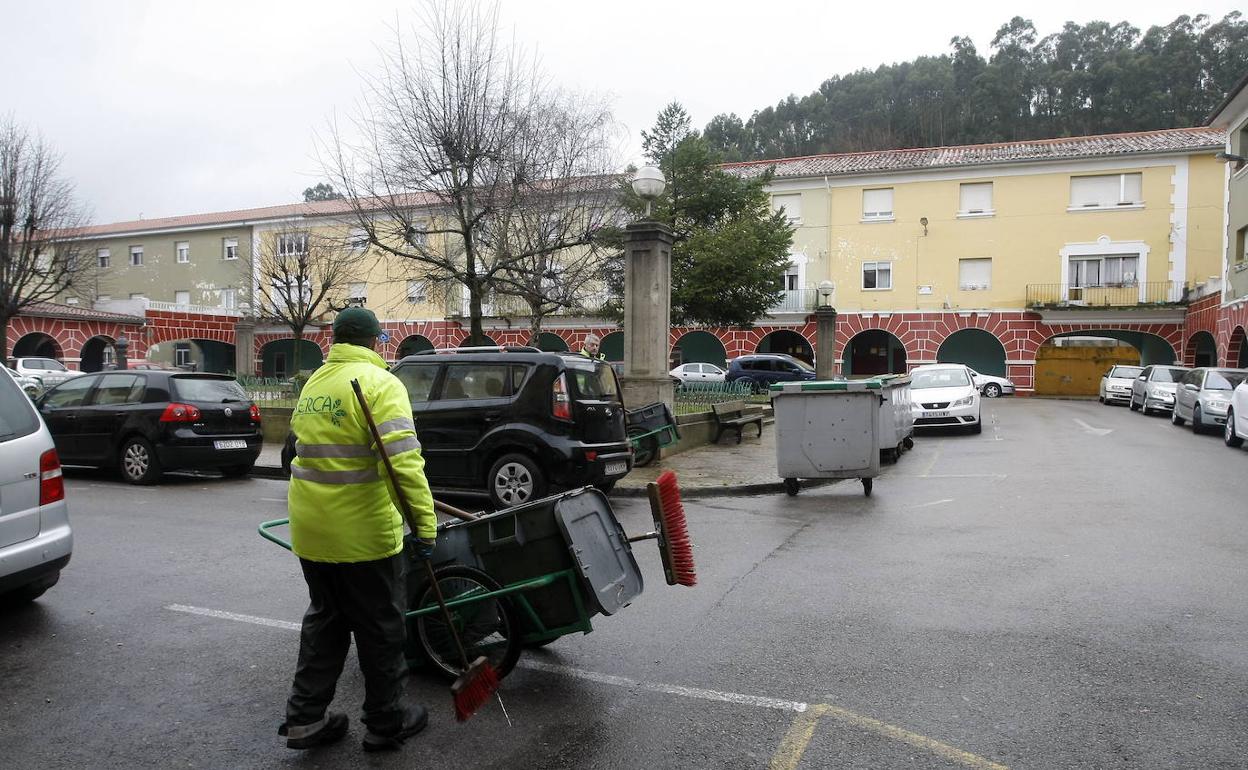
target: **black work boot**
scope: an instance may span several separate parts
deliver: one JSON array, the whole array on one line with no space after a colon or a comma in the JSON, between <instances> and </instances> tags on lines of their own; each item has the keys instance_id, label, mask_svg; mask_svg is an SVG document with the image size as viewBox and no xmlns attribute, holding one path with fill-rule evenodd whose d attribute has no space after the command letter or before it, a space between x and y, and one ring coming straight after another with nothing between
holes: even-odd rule
<instances>
[{"instance_id":1,"label":"black work boot","mask_svg":"<svg viewBox=\"0 0 1248 770\"><path fill-rule=\"evenodd\" d=\"M388 751L400 749L405 741L425 728L428 720L428 711L423 705L414 705L407 708L404 716L403 725L398 731L390 734L382 735L369 730L364 737L362 743L363 750L367 752Z\"/></svg>"},{"instance_id":2,"label":"black work boot","mask_svg":"<svg viewBox=\"0 0 1248 770\"><path fill-rule=\"evenodd\" d=\"M344 713L333 712L328 714L318 722L305 725L290 725L284 722L279 728L279 735L287 738L287 747L293 749L304 750L334 743L342 739L346 734L348 727L348 719Z\"/></svg>"}]
</instances>

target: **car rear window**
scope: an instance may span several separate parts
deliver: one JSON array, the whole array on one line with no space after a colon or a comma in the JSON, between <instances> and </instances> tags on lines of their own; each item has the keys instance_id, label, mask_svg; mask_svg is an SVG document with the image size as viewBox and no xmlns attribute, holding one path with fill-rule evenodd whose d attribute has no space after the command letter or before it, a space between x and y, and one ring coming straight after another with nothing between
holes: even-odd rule
<instances>
[{"instance_id":1,"label":"car rear window","mask_svg":"<svg viewBox=\"0 0 1248 770\"><path fill-rule=\"evenodd\" d=\"M245 391L234 379L220 378L192 377L172 377L171 381L173 386L171 395L178 400L218 403L230 401L248 401Z\"/></svg>"},{"instance_id":2,"label":"car rear window","mask_svg":"<svg viewBox=\"0 0 1248 770\"><path fill-rule=\"evenodd\" d=\"M579 397L588 399L621 401L620 396L613 370L607 364L599 364L591 370L586 369L569 367L568 372L574 383L574 387Z\"/></svg>"},{"instance_id":3,"label":"car rear window","mask_svg":"<svg viewBox=\"0 0 1248 770\"><path fill-rule=\"evenodd\" d=\"M0 373L0 443L2 443L34 433L39 427L39 418L29 398L7 373Z\"/></svg>"}]
</instances>

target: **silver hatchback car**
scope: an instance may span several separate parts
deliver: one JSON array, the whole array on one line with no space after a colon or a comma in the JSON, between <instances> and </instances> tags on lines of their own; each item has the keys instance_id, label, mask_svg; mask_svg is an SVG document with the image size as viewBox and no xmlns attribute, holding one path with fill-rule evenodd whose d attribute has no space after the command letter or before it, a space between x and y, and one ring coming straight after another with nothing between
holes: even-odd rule
<instances>
[{"instance_id":1,"label":"silver hatchback car","mask_svg":"<svg viewBox=\"0 0 1248 770\"><path fill-rule=\"evenodd\" d=\"M1227 421L1227 412L1230 407L1232 394L1236 387L1248 377L1248 370L1242 369L1200 367L1189 371L1178 384L1175 403L1171 417L1173 424L1181 426L1190 420L1193 431L1197 433L1220 431Z\"/></svg>"},{"instance_id":2,"label":"silver hatchback car","mask_svg":"<svg viewBox=\"0 0 1248 770\"><path fill-rule=\"evenodd\" d=\"M60 462L51 435L34 405L5 368L0 374L0 604L31 601L56 584L72 553L72 539Z\"/></svg>"}]
</instances>

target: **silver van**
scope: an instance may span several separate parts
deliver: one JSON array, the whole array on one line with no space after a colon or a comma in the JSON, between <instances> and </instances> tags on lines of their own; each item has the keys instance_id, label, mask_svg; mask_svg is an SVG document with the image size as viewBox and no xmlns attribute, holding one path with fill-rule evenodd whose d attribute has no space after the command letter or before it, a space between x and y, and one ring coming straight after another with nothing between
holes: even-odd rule
<instances>
[{"instance_id":1,"label":"silver van","mask_svg":"<svg viewBox=\"0 0 1248 770\"><path fill-rule=\"evenodd\" d=\"M0 372L0 604L31 601L55 585L72 552L72 537L60 462L50 433L30 399L6 369Z\"/></svg>"}]
</instances>

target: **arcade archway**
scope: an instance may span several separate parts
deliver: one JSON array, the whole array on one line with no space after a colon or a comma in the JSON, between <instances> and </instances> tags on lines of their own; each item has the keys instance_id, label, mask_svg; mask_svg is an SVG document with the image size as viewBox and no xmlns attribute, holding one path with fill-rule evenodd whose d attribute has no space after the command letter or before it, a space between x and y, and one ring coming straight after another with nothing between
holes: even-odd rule
<instances>
[{"instance_id":1,"label":"arcade archway","mask_svg":"<svg viewBox=\"0 0 1248 770\"><path fill-rule=\"evenodd\" d=\"M778 330L765 335L759 342L756 348L757 353L778 353L787 354L813 365L814 361L814 351L809 341L799 333L789 330Z\"/></svg>"},{"instance_id":2,"label":"arcade archway","mask_svg":"<svg viewBox=\"0 0 1248 770\"><path fill-rule=\"evenodd\" d=\"M1007 376L1005 348L997 337L991 333L980 329L968 328L951 333L940 346L937 353L937 361L943 363L962 363L980 373L1003 377Z\"/></svg>"},{"instance_id":3,"label":"arcade archway","mask_svg":"<svg viewBox=\"0 0 1248 770\"><path fill-rule=\"evenodd\" d=\"M12 358L30 357L51 358L60 361L64 355L59 344L52 336L39 332L34 332L20 337L15 343L12 349Z\"/></svg>"},{"instance_id":4,"label":"arcade archway","mask_svg":"<svg viewBox=\"0 0 1248 770\"><path fill-rule=\"evenodd\" d=\"M905 373L907 369L907 359L904 345L894 334L878 329L862 331L849 340L843 358L842 373L847 376L867 376L894 373Z\"/></svg>"},{"instance_id":5,"label":"arcade archway","mask_svg":"<svg viewBox=\"0 0 1248 770\"><path fill-rule=\"evenodd\" d=\"M714 364L722 368L726 366L727 356L725 347L715 335L704 331L693 331L685 334L678 339L671 353L672 366L693 362Z\"/></svg>"}]
</instances>

